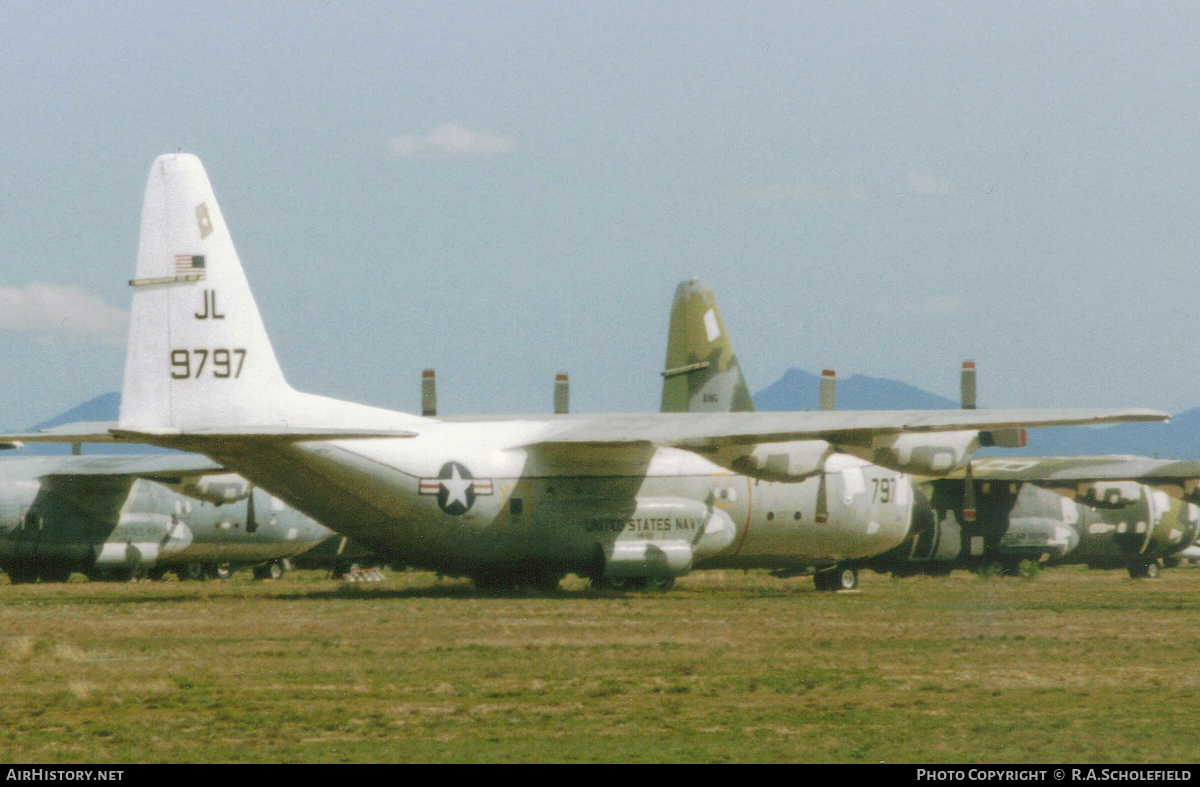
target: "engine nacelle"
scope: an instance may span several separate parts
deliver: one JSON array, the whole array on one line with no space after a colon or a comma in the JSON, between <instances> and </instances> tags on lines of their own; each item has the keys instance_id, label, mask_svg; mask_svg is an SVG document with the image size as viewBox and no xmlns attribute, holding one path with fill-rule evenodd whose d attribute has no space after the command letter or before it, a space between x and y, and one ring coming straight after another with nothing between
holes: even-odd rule
<instances>
[{"instance_id":1,"label":"engine nacelle","mask_svg":"<svg viewBox=\"0 0 1200 787\"><path fill-rule=\"evenodd\" d=\"M837 445L838 449L854 455L878 465L900 472L928 476L942 476L963 468L979 445L979 433L975 431L953 431L955 432L903 433L874 436L869 446Z\"/></svg>"},{"instance_id":2,"label":"engine nacelle","mask_svg":"<svg viewBox=\"0 0 1200 787\"><path fill-rule=\"evenodd\" d=\"M204 502L220 505L239 501L248 498L253 488L248 481L234 473L186 478L177 484L170 484L169 487L182 494Z\"/></svg>"},{"instance_id":3,"label":"engine nacelle","mask_svg":"<svg viewBox=\"0 0 1200 787\"><path fill-rule=\"evenodd\" d=\"M801 481L820 472L825 461L834 449L828 442L821 440L800 440L731 447L722 449L715 454L707 456L713 462L737 473L760 480L775 482L794 482Z\"/></svg>"},{"instance_id":4,"label":"engine nacelle","mask_svg":"<svg viewBox=\"0 0 1200 787\"><path fill-rule=\"evenodd\" d=\"M1077 489L1076 499L1080 502L1095 508L1116 509L1124 508L1142 499L1144 494L1142 485L1135 481L1106 480L1089 483L1080 484Z\"/></svg>"}]
</instances>

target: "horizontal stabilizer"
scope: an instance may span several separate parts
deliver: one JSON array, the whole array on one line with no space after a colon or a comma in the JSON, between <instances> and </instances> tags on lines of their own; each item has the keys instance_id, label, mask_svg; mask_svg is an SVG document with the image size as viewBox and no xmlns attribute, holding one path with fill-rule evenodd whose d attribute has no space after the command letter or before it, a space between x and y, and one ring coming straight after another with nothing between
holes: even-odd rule
<instances>
[{"instance_id":1,"label":"horizontal stabilizer","mask_svg":"<svg viewBox=\"0 0 1200 787\"><path fill-rule=\"evenodd\" d=\"M35 432L4 435L0 440L7 442L74 443L111 443L116 441L110 430L117 427L117 421L103 421L101 422L77 422L65 424Z\"/></svg>"},{"instance_id":2,"label":"horizontal stabilizer","mask_svg":"<svg viewBox=\"0 0 1200 787\"><path fill-rule=\"evenodd\" d=\"M281 444L302 442L415 437L417 432L402 430L341 429L270 426L247 426L234 428L181 430L172 428L165 428L143 431L124 429L113 429L111 434L123 441L144 443L182 450L193 450L202 451L217 444L250 443L274 443Z\"/></svg>"},{"instance_id":3,"label":"horizontal stabilizer","mask_svg":"<svg viewBox=\"0 0 1200 787\"><path fill-rule=\"evenodd\" d=\"M120 442L145 443L174 447L172 443L184 440L209 441L232 441L248 439L262 439L284 443L341 440L415 437L417 433L409 430L348 429L313 427L257 426L183 430L172 428L159 428L145 431L118 428L116 421L70 424L38 432L0 435L0 441L10 441L52 443L107 443Z\"/></svg>"}]
</instances>

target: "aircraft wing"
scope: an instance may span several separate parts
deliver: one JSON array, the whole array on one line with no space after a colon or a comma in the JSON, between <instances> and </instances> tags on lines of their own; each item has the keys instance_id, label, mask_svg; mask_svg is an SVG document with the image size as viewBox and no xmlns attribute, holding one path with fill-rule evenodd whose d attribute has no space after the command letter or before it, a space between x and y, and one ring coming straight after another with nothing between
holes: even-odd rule
<instances>
[{"instance_id":1,"label":"aircraft wing","mask_svg":"<svg viewBox=\"0 0 1200 787\"><path fill-rule=\"evenodd\" d=\"M701 451L733 446L820 438L835 444L867 444L875 436L914 432L926 433L1069 425L1096 425L1121 422L1169 420L1166 413L1145 409L1063 409L858 411L610 414L546 417L528 416L464 419L478 421L500 420L529 423L536 435L522 447L579 446L614 447L638 445L671 446ZM416 432L402 430L307 427L280 425L185 430L170 428L143 430L108 427L103 436L98 429L70 431L65 427L32 434L0 435L0 441L57 442L78 442L119 440L154 444L187 450L211 448L215 442L233 446L240 442L257 444L383 438L414 437Z\"/></svg>"},{"instance_id":2,"label":"aircraft wing","mask_svg":"<svg viewBox=\"0 0 1200 787\"><path fill-rule=\"evenodd\" d=\"M858 411L695 413L659 413L574 417L561 419L527 447L579 444L597 446L641 443L706 451L727 446L820 439L834 443L863 444L875 436L910 432L925 433L1071 425L1095 425L1123 422L1168 420L1168 415L1152 409L1063 409Z\"/></svg>"},{"instance_id":3,"label":"aircraft wing","mask_svg":"<svg viewBox=\"0 0 1200 787\"><path fill-rule=\"evenodd\" d=\"M1108 456L1063 457L1039 457L1027 458L1015 457L974 459L970 465L974 480L1019 481L1046 483L1127 480L1149 481L1153 480L1172 481L1200 480L1200 462L1188 460L1164 460L1133 456L1112 455ZM961 470L956 476L963 477Z\"/></svg>"}]
</instances>

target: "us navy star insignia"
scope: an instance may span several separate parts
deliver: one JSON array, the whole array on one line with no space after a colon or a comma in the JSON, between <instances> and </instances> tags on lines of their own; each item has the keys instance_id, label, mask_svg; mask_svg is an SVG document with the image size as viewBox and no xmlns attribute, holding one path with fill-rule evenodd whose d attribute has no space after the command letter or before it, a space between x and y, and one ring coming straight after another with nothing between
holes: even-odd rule
<instances>
[{"instance_id":1,"label":"us navy star insignia","mask_svg":"<svg viewBox=\"0 0 1200 787\"><path fill-rule=\"evenodd\" d=\"M446 513L453 516L464 514L471 509L478 495L492 495L493 487L491 479L475 479L466 466L457 462L451 461L444 464L436 478L424 478L420 480L419 491L420 495L436 495L439 507Z\"/></svg>"}]
</instances>

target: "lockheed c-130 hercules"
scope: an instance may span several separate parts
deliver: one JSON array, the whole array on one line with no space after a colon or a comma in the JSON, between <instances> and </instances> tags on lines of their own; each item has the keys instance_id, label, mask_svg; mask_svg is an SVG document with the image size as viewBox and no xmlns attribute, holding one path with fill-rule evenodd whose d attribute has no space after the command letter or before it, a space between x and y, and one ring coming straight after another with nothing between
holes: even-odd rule
<instances>
[{"instance_id":1,"label":"lockheed c-130 hercules","mask_svg":"<svg viewBox=\"0 0 1200 787\"><path fill-rule=\"evenodd\" d=\"M663 413L427 418L295 391L284 379L204 167L193 154L161 155L152 165L145 193L132 300L130 335L118 428L69 437L73 440L125 440L202 453L282 500L394 562L472 578L481 586L554 586L571 571L607 583L667 586L693 568L775 566L781 559L820 567L881 553L903 542L912 525L914 489L909 474L942 475L961 468L979 442L979 430L1165 419L1167 415L1148 409L1106 409L756 413ZM716 317L703 325L710 342L724 332ZM14 435L5 439L38 439L38 435Z\"/></svg>"},{"instance_id":2,"label":"lockheed c-130 hercules","mask_svg":"<svg viewBox=\"0 0 1200 787\"><path fill-rule=\"evenodd\" d=\"M916 492L910 534L900 545L876 556L845 561L814 576L819 589L849 589L857 583L857 571L864 568L896 574L947 574L956 569L979 570L992 565L1014 575L1023 559L1054 564L1082 563L1094 567L1126 567L1133 578L1157 576L1161 561L1188 549L1200 531L1200 462L1117 456L1021 457L973 459L954 472L938 477L914 477ZM672 307L662 405L663 412L753 411L754 407L727 334L710 342L702 322L721 318L712 290L697 278L678 285ZM961 401L963 409L975 410L976 390L975 363L967 360L961 369ZM1005 447L1025 447L1021 430L985 434L984 444ZM820 408L834 409L835 375L827 368L820 379ZM811 565L789 566L783 556L773 568L778 577L806 573Z\"/></svg>"}]
</instances>

